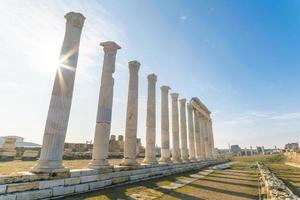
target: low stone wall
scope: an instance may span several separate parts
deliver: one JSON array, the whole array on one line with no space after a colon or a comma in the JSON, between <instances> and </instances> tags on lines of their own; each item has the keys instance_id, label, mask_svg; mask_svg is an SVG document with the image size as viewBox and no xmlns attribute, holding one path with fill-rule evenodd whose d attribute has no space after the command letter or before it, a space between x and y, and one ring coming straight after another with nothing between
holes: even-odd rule
<instances>
[{"instance_id":1,"label":"low stone wall","mask_svg":"<svg viewBox=\"0 0 300 200\"><path fill-rule=\"evenodd\" d=\"M264 164L258 163L257 164L258 168L260 172L260 177L262 185L262 188L267 197L267 199L274 200L299 200L300 198L299 198L295 195L293 193L284 183L284 182L276 177Z\"/></svg>"},{"instance_id":2,"label":"low stone wall","mask_svg":"<svg viewBox=\"0 0 300 200\"><path fill-rule=\"evenodd\" d=\"M33 174L29 172L14 176L0 176L0 200L29 200L50 198L57 198L80 193L88 192L116 185L131 183L161 177L193 170L198 170L205 167L225 162L225 161L212 160L210 161L205 161L176 164L168 164L146 165L131 167L116 166L110 169L100 170L88 169L72 170L68 173L58 174Z\"/></svg>"}]
</instances>

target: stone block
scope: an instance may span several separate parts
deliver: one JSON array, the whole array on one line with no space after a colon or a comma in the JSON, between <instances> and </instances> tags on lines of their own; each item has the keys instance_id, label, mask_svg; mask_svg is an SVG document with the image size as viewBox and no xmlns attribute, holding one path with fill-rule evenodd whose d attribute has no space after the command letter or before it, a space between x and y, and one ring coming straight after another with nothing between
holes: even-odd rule
<instances>
[{"instance_id":1,"label":"stone block","mask_svg":"<svg viewBox=\"0 0 300 200\"><path fill-rule=\"evenodd\" d=\"M110 180L104 180L106 181L101 181L93 182L89 184L90 188L90 190L94 190L105 187L106 186L111 185L112 183L112 181Z\"/></svg>"},{"instance_id":2,"label":"stone block","mask_svg":"<svg viewBox=\"0 0 300 200\"><path fill-rule=\"evenodd\" d=\"M43 199L48 198L52 196L52 189L46 189L42 190L39 190L31 191L16 193L16 197L17 196L16 200L30 200Z\"/></svg>"},{"instance_id":3,"label":"stone block","mask_svg":"<svg viewBox=\"0 0 300 200\"><path fill-rule=\"evenodd\" d=\"M130 180L130 177L128 176L124 176L126 177L117 177L112 179L112 184L116 184L126 182Z\"/></svg>"},{"instance_id":4,"label":"stone block","mask_svg":"<svg viewBox=\"0 0 300 200\"><path fill-rule=\"evenodd\" d=\"M83 170L77 169L74 169L70 170L70 177L80 177L81 175L81 171Z\"/></svg>"},{"instance_id":5,"label":"stone block","mask_svg":"<svg viewBox=\"0 0 300 200\"><path fill-rule=\"evenodd\" d=\"M64 179L59 179L57 180L40 181L39 184L39 189L52 188L58 186L60 186L64 185Z\"/></svg>"},{"instance_id":6,"label":"stone block","mask_svg":"<svg viewBox=\"0 0 300 200\"><path fill-rule=\"evenodd\" d=\"M80 181L81 183L85 183L89 182L98 181L99 179L99 175L92 175L88 176L84 176L80 177Z\"/></svg>"},{"instance_id":7,"label":"stone block","mask_svg":"<svg viewBox=\"0 0 300 200\"><path fill-rule=\"evenodd\" d=\"M95 169L81 169L81 176L86 176L95 175L99 174L99 170Z\"/></svg>"},{"instance_id":8,"label":"stone block","mask_svg":"<svg viewBox=\"0 0 300 200\"><path fill-rule=\"evenodd\" d=\"M6 195L0 195L0 200L16 200L16 197L18 197L14 194L8 194Z\"/></svg>"},{"instance_id":9,"label":"stone block","mask_svg":"<svg viewBox=\"0 0 300 200\"><path fill-rule=\"evenodd\" d=\"M75 185L75 191L76 193L80 193L89 191L89 183L87 183L83 184Z\"/></svg>"},{"instance_id":10,"label":"stone block","mask_svg":"<svg viewBox=\"0 0 300 200\"><path fill-rule=\"evenodd\" d=\"M7 188L6 192L8 193L19 192L25 191L38 189L39 187L39 182L28 182L24 183L19 183L9 184L8 183Z\"/></svg>"},{"instance_id":11,"label":"stone block","mask_svg":"<svg viewBox=\"0 0 300 200\"><path fill-rule=\"evenodd\" d=\"M6 193L6 190L7 186L5 185L0 185L0 194L2 194Z\"/></svg>"},{"instance_id":12,"label":"stone block","mask_svg":"<svg viewBox=\"0 0 300 200\"><path fill-rule=\"evenodd\" d=\"M68 178L64 180L64 184L65 186L72 185L76 185L80 183L80 177L75 177L73 178Z\"/></svg>"},{"instance_id":13,"label":"stone block","mask_svg":"<svg viewBox=\"0 0 300 200\"><path fill-rule=\"evenodd\" d=\"M52 195L55 196L61 196L73 194L75 191L75 186L57 186L59 187L54 187L52 190Z\"/></svg>"}]
</instances>

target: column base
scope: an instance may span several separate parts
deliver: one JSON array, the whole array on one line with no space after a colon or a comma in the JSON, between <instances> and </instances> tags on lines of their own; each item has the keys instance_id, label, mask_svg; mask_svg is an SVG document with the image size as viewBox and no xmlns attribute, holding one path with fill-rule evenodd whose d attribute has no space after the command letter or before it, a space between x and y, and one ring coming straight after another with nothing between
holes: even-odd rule
<instances>
[{"instance_id":1,"label":"column base","mask_svg":"<svg viewBox=\"0 0 300 200\"><path fill-rule=\"evenodd\" d=\"M172 162L170 158L162 158L164 157L160 158L159 163L161 164L165 164L172 163Z\"/></svg>"},{"instance_id":2,"label":"column base","mask_svg":"<svg viewBox=\"0 0 300 200\"><path fill-rule=\"evenodd\" d=\"M191 161L187 158L182 158L182 162L187 163Z\"/></svg>"},{"instance_id":3,"label":"column base","mask_svg":"<svg viewBox=\"0 0 300 200\"><path fill-rule=\"evenodd\" d=\"M197 162L197 159L195 158L190 158L190 160L189 158L190 162Z\"/></svg>"},{"instance_id":4,"label":"column base","mask_svg":"<svg viewBox=\"0 0 300 200\"><path fill-rule=\"evenodd\" d=\"M90 160L92 161L88 164L88 168L93 169L104 169L111 168L113 167L109 164L107 159L101 159L99 160Z\"/></svg>"},{"instance_id":5,"label":"column base","mask_svg":"<svg viewBox=\"0 0 300 200\"><path fill-rule=\"evenodd\" d=\"M182 163L182 160L178 157L174 158L172 158L172 162L175 163Z\"/></svg>"},{"instance_id":6,"label":"column base","mask_svg":"<svg viewBox=\"0 0 300 200\"><path fill-rule=\"evenodd\" d=\"M70 171L70 169L65 167L63 164L62 160L39 160L37 164L30 170L30 172L35 173L46 173L50 174L55 173L65 173Z\"/></svg>"},{"instance_id":7,"label":"column base","mask_svg":"<svg viewBox=\"0 0 300 200\"><path fill-rule=\"evenodd\" d=\"M156 158L145 158L142 163L142 164L149 165L153 165L158 164L158 160L157 162Z\"/></svg>"},{"instance_id":8,"label":"column base","mask_svg":"<svg viewBox=\"0 0 300 200\"><path fill-rule=\"evenodd\" d=\"M123 166L135 166L140 164L135 160L137 159L123 158L122 162L118 165Z\"/></svg>"}]
</instances>

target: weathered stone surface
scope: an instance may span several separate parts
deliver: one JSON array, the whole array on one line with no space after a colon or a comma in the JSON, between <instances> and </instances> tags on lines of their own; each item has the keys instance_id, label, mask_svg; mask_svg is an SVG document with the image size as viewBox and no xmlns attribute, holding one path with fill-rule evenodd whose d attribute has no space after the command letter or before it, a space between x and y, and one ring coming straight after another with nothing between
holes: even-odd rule
<instances>
[{"instance_id":1,"label":"weathered stone surface","mask_svg":"<svg viewBox=\"0 0 300 200\"><path fill-rule=\"evenodd\" d=\"M53 187L60 186L64 185L64 179L59 179L57 180L40 181L39 184L39 189L51 188Z\"/></svg>"},{"instance_id":2,"label":"weathered stone surface","mask_svg":"<svg viewBox=\"0 0 300 200\"><path fill-rule=\"evenodd\" d=\"M6 191L7 186L5 185L0 185L0 194L4 194Z\"/></svg>"},{"instance_id":3,"label":"weathered stone surface","mask_svg":"<svg viewBox=\"0 0 300 200\"><path fill-rule=\"evenodd\" d=\"M84 176L80 177L80 182L83 183L91 182L99 180L99 176L101 175L92 175L90 176Z\"/></svg>"},{"instance_id":4,"label":"weathered stone surface","mask_svg":"<svg viewBox=\"0 0 300 200\"><path fill-rule=\"evenodd\" d=\"M24 183L21 183L9 184L8 183L6 192L9 193L25 191L30 190L38 189L39 187L39 182L28 182Z\"/></svg>"},{"instance_id":5,"label":"weathered stone surface","mask_svg":"<svg viewBox=\"0 0 300 200\"><path fill-rule=\"evenodd\" d=\"M30 200L41 199L48 198L52 196L52 189L47 189L43 190L39 190L31 191L16 193L17 198L15 199L20 200Z\"/></svg>"},{"instance_id":6,"label":"weathered stone surface","mask_svg":"<svg viewBox=\"0 0 300 200\"><path fill-rule=\"evenodd\" d=\"M101 181L93 182L89 184L90 190L94 190L97 189L102 188L104 187L112 184L112 180L104 180L106 181Z\"/></svg>"},{"instance_id":7,"label":"weathered stone surface","mask_svg":"<svg viewBox=\"0 0 300 200\"><path fill-rule=\"evenodd\" d=\"M100 91L96 123L93 151L92 158L91 162L89 163L89 167L95 169L99 169L103 168L110 167L107 160L108 156L109 139L111 126L112 110L114 83L113 73L115 72L115 62L116 58L117 50L122 48L113 41L108 41L100 44L103 48L104 52L103 66L102 71Z\"/></svg>"},{"instance_id":8,"label":"weathered stone surface","mask_svg":"<svg viewBox=\"0 0 300 200\"><path fill-rule=\"evenodd\" d=\"M126 177L117 177L112 179L112 184L116 184L129 181L130 180L129 176L124 176Z\"/></svg>"},{"instance_id":9,"label":"weathered stone surface","mask_svg":"<svg viewBox=\"0 0 300 200\"><path fill-rule=\"evenodd\" d=\"M16 200L17 196L16 194L9 194L5 195L0 195L0 200Z\"/></svg>"},{"instance_id":10,"label":"weathered stone surface","mask_svg":"<svg viewBox=\"0 0 300 200\"><path fill-rule=\"evenodd\" d=\"M59 187L54 187L53 190L53 196L59 196L63 195L62 196L71 194L75 192L75 186L57 186Z\"/></svg>"},{"instance_id":11,"label":"weathered stone surface","mask_svg":"<svg viewBox=\"0 0 300 200\"><path fill-rule=\"evenodd\" d=\"M80 183L80 177L75 177L73 178L68 178L64 180L64 184L65 186L72 185L76 185Z\"/></svg>"},{"instance_id":12,"label":"weathered stone surface","mask_svg":"<svg viewBox=\"0 0 300 200\"><path fill-rule=\"evenodd\" d=\"M72 100L74 84L78 59L79 46L82 29L85 18L81 13L70 12L65 15L66 21L66 30L60 56L60 65L57 70L48 112L44 134L40 158L37 165L32 170L32 172L41 173L50 173L55 172L68 171L68 169L64 168L62 161L63 150L68 124Z\"/></svg>"},{"instance_id":13,"label":"weathered stone surface","mask_svg":"<svg viewBox=\"0 0 300 200\"><path fill-rule=\"evenodd\" d=\"M86 184L80 184L75 186L75 191L76 193L80 193L89 191L89 183L84 183Z\"/></svg>"},{"instance_id":14,"label":"weathered stone surface","mask_svg":"<svg viewBox=\"0 0 300 200\"><path fill-rule=\"evenodd\" d=\"M81 169L81 174L79 175L84 176L86 176L99 174L99 170L97 169Z\"/></svg>"}]
</instances>

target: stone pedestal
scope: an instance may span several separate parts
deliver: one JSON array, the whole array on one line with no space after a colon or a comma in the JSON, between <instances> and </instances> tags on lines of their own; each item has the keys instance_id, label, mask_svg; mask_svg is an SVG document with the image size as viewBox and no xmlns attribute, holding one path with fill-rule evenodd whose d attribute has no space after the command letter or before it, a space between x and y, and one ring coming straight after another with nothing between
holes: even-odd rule
<instances>
[{"instance_id":1,"label":"stone pedestal","mask_svg":"<svg viewBox=\"0 0 300 200\"><path fill-rule=\"evenodd\" d=\"M172 102L172 141L173 145L172 152L172 160L174 163L178 163L182 162L181 158L180 157L180 147L179 130L179 126L178 107L178 98L179 94L177 93L173 93L171 94Z\"/></svg>"},{"instance_id":2,"label":"stone pedestal","mask_svg":"<svg viewBox=\"0 0 300 200\"><path fill-rule=\"evenodd\" d=\"M131 166L132 165L137 165L136 156L137 133L138 108L138 72L140 67L140 63L137 61L130 61L129 64L129 73L130 71L129 83L128 98L127 107L126 128L125 133L124 154L124 158L122 161L121 165Z\"/></svg>"},{"instance_id":3,"label":"stone pedestal","mask_svg":"<svg viewBox=\"0 0 300 200\"><path fill-rule=\"evenodd\" d=\"M191 162L196 161L195 152L195 146L194 129L193 112L193 108L191 104L189 103L187 103L188 122L188 133L189 149L189 158Z\"/></svg>"},{"instance_id":4,"label":"stone pedestal","mask_svg":"<svg viewBox=\"0 0 300 200\"><path fill-rule=\"evenodd\" d=\"M181 158L183 162L188 162L190 161L189 158L187 146L187 133L186 116L186 99L181 99L180 101L179 99L180 105L180 124L181 132L180 136L181 142Z\"/></svg>"},{"instance_id":5,"label":"stone pedestal","mask_svg":"<svg viewBox=\"0 0 300 200\"><path fill-rule=\"evenodd\" d=\"M117 50L122 48L113 41L107 41L109 42L104 42L100 44L103 48L104 52L104 56L102 72L100 91L98 106L96 125L94 138L93 153L91 162L89 164L89 168L97 169L110 167L107 160L108 156L109 144L110 131L111 125L112 112L113 94L114 80L112 75L115 71L115 63Z\"/></svg>"},{"instance_id":6,"label":"stone pedestal","mask_svg":"<svg viewBox=\"0 0 300 200\"><path fill-rule=\"evenodd\" d=\"M196 155L196 159L199 161L203 160L203 157L201 155L201 145L200 140L201 142L200 127L199 114L195 109L194 111L194 120L195 136L195 141Z\"/></svg>"},{"instance_id":7,"label":"stone pedestal","mask_svg":"<svg viewBox=\"0 0 300 200\"><path fill-rule=\"evenodd\" d=\"M156 134L156 87L157 77L155 74L152 74L148 75L148 91L147 108L147 112L146 133L146 143L145 158L143 162L145 164L157 164L155 148Z\"/></svg>"},{"instance_id":8,"label":"stone pedestal","mask_svg":"<svg viewBox=\"0 0 300 200\"><path fill-rule=\"evenodd\" d=\"M66 30L60 56L60 65L57 70L54 84L47 118L44 134L40 158L37 165L30 171L37 173L47 173L62 172L69 171L63 165L62 158L66 133L68 125L70 111L71 107L75 76L76 72L80 39L81 33L85 18L82 14L71 12L65 15L66 21Z\"/></svg>"},{"instance_id":9,"label":"stone pedestal","mask_svg":"<svg viewBox=\"0 0 300 200\"><path fill-rule=\"evenodd\" d=\"M159 161L161 163L169 163L171 162L170 157L170 153L169 134L169 117L168 98L168 93L170 89L170 87L168 86L162 86L161 89L161 157Z\"/></svg>"}]
</instances>

